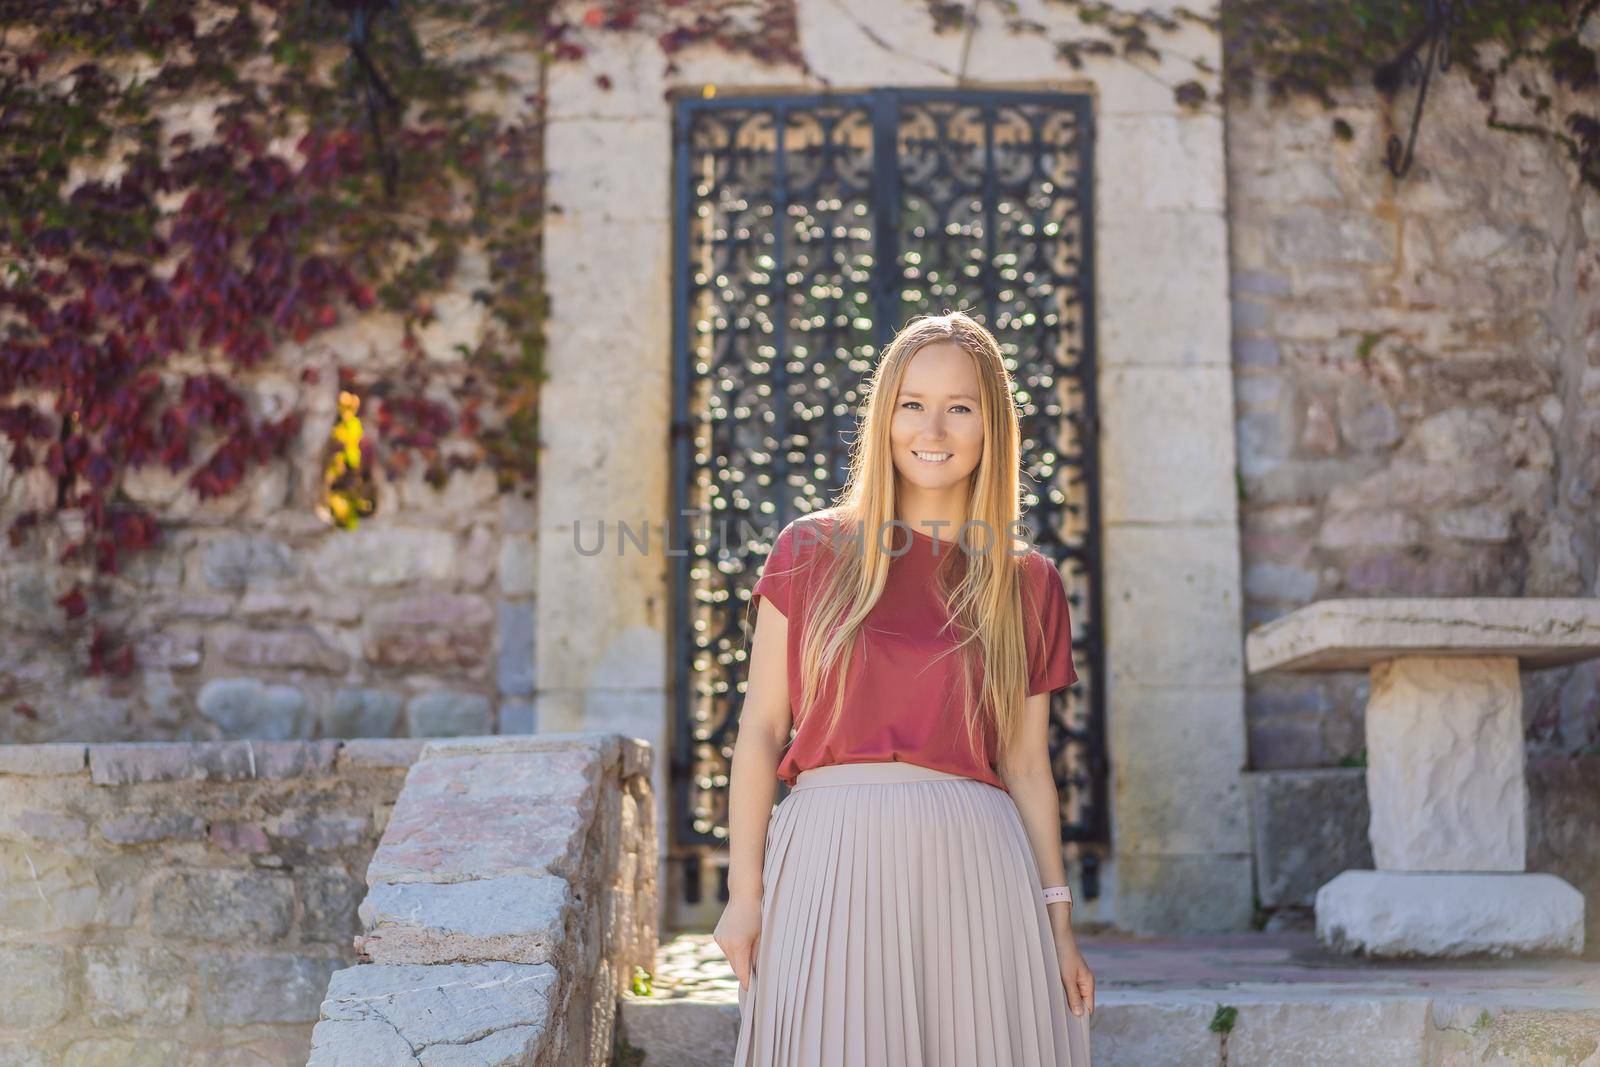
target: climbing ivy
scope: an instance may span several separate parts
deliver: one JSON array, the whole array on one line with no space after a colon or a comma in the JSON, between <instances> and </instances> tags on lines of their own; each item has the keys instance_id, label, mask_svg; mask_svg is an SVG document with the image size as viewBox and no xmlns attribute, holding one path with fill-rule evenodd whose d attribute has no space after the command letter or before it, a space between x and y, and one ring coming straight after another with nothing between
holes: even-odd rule
<instances>
[{"instance_id":1,"label":"climbing ivy","mask_svg":"<svg viewBox=\"0 0 1600 1067\"><path fill-rule=\"evenodd\" d=\"M1181 6L1166 12L1098 0L1049 0L1053 6L1075 13L1080 32L1055 38L1056 53L1066 65L1081 68L1089 56L1114 56L1134 61L1163 59L1164 37L1194 22L1219 33L1223 46L1223 70L1191 60L1203 78L1186 79L1173 86L1174 97L1183 107L1196 108L1263 83L1273 101L1303 94L1333 107L1337 89L1365 80L1392 99L1408 85L1401 57L1413 53L1425 60L1427 5L1421 0L1221 0L1216 16L1202 15ZM1492 128L1547 139L1562 146L1584 184L1600 193L1600 115L1595 108L1600 71L1600 0L1456 0L1449 38L1453 59L1470 77ZM975 7L941 0L923 0L936 30L971 30ZM1505 120L1495 105L1499 85L1508 84L1533 112L1533 122ZM1021 16L1015 0L993 0L1011 31L1047 35L1052 28ZM1559 114L1551 95L1533 87L1529 73L1542 71L1554 85L1569 90L1584 104ZM1331 133L1348 139L1349 125L1335 118Z\"/></svg>"}]
</instances>

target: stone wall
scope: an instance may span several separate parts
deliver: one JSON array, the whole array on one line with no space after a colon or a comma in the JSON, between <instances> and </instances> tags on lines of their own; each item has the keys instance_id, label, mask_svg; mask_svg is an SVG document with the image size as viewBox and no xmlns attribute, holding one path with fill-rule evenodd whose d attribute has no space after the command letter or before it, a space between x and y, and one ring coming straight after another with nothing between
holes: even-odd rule
<instances>
[{"instance_id":1,"label":"stone wall","mask_svg":"<svg viewBox=\"0 0 1600 1067\"><path fill-rule=\"evenodd\" d=\"M452 473L441 490L426 482L420 462L393 481L377 469L376 511L355 530L333 529L317 517L325 450L338 417L339 366L350 368L362 390L408 366L403 324L394 312L341 307L342 322L299 343L287 341L255 369L228 368L196 352L169 361L172 375L224 369L258 418L300 414L303 429L285 456L251 472L234 492L204 501L157 463L128 472L121 491L160 519L165 546L131 555L90 600L89 615L69 622L56 599L90 576L89 568L55 562L82 524L82 515L67 510L19 547L0 546L0 742L398 737L520 732L533 730L535 502L531 485L501 493L488 467ZM425 395L450 403L452 388L468 370L458 346L474 347L495 326L476 292L489 284L485 249L468 242L454 273L432 300L435 319L414 331L420 370L432 379ZM541 72L511 37L500 43L506 81L476 102L514 122L529 118ZM8 441L0 436L0 528L26 509L54 504L56 485L41 467L20 475L10 467ZM88 677L88 629L96 621L114 629L133 647L135 668L128 678ZM192 108L161 109L166 134L189 133L200 148L215 137L216 108L198 99ZM79 161L72 179L113 178L123 161L115 148L106 159ZM428 48L482 49L483 42L464 37L443 43L424 37ZM297 168L293 128L272 147ZM382 452L373 398L359 413ZM467 452L470 444L452 433L442 443L446 452ZM69 57L52 57L50 70L70 71Z\"/></svg>"},{"instance_id":2,"label":"stone wall","mask_svg":"<svg viewBox=\"0 0 1600 1067\"><path fill-rule=\"evenodd\" d=\"M551 734L533 738L484 738L430 742L410 772L367 874L369 892L361 907L363 964L333 973L314 1035L310 1067L386 1067L406 1063L519 1067L610 1064L617 997L629 988L637 966L652 971L658 941L657 842L649 744L614 734Z\"/></svg>"},{"instance_id":3,"label":"stone wall","mask_svg":"<svg viewBox=\"0 0 1600 1067\"><path fill-rule=\"evenodd\" d=\"M1246 623L1252 627L1317 598L1396 595L1589 596L1600 594L1596 567L1600 546L1600 287L1596 286L1600 196L1579 186L1561 147L1490 129L1470 84L1454 69L1431 83L1412 170L1397 181L1384 165L1384 138L1395 128L1405 136L1413 97L1405 94L1389 112L1370 88L1341 91L1333 110L1308 102L1273 107L1261 99L1234 101L1227 114L1233 325ZM1251 765L1258 768L1327 766L1361 749L1366 672L1251 679L1248 700ZM1600 741L1600 697L1594 664L1525 675L1525 722L1531 753L1582 751ZM1355 131L1347 143L1333 135L1335 117ZM1522 114L1513 99L1502 103L1504 118Z\"/></svg>"},{"instance_id":4,"label":"stone wall","mask_svg":"<svg viewBox=\"0 0 1600 1067\"><path fill-rule=\"evenodd\" d=\"M0 1063L10 1067L228 1067L304 1064L322 992L331 973L354 961L362 878L419 741L335 741L67 744L0 747Z\"/></svg>"}]
</instances>

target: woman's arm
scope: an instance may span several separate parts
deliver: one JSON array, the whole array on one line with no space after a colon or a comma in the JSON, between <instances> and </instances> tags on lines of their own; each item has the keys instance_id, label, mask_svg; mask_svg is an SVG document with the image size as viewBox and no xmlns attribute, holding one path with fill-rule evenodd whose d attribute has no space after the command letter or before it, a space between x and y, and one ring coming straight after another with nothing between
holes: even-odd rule
<instances>
[{"instance_id":1,"label":"woman's arm","mask_svg":"<svg viewBox=\"0 0 1600 1067\"><path fill-rule=\"evenodd\" d=\"M729 782L729 897L760 901L766 832L777 788L776 771L782 749L788 741L792 723L787 672L787 619L768 597L759 600L744 702L740 713Z\"/></svg>"},{"instance_id":2,"label":"woman's arm","mask_svg":"<svg viewBox=\"0 0 1600 1067\"><path fill-rule=\"evenodd\" d=\"M1017 807L1031 844L1042 881L1040 887L1066 884L1067 880L1060 842L1061 827L1058 792L1049 761L1048 738L1049 692L1026 697L1023 723L1013 749L1000 773ZM1053 929L1060 935L1072 936L1069 902L1051 902L1047 906Z\"/></svg>"},{"instance_id":3,"label":"woman's arm","mask_svg":"<svg viewBox=\"0 0 1600 1067\"><path fill-rule=\"evenodd\" d=\"M1049 761L1048 740L1049 692L1043 692L1026 697L1023 723L1009 753L998 770L1015 803L1031 845L1041 881L1035 892L1049 886L1068 884L1062 855L1059 798ZM1082 958L1071 923L1071 902L1050 901L1047 908L1070 1009L1078 1016L1094 1008L1094 976Z\"/></svg>"}]
</instances>

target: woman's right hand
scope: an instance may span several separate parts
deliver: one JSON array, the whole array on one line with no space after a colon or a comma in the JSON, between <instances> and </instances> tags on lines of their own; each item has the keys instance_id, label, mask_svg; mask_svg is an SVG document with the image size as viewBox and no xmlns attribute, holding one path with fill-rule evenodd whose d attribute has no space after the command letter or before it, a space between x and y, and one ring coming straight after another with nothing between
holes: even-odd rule
<instances>
[{"instance_id":1,"label":"woman's right hand","mask_svg":"<svg viewBox=\"0 0 1600 1067\"><path fill-rule=\"evenodd\" d=\"M713 935L714 940L724 953L739 980L741 989L747 988L761 930L761 903L759 898L732 897L726 906L715 928Z\"/></svg>"}]
</instances>

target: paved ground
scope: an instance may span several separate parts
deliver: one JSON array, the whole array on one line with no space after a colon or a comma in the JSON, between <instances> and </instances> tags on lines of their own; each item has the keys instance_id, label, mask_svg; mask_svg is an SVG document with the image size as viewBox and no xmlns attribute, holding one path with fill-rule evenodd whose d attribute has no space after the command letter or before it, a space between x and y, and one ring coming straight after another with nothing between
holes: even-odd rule
<instances>
[{"instance_id":1,"label":"paved ground","mask_svg":"<svg viewBox=\"0 0 1600 1067\"><path fill-rule=\"evenodd\" d=\"M1435 961L1369 961L1335 955L1323 948L1309 931L1142 939L1123 935L1080 936L1079 943L1097 978L1097 991L1109 994L1230 988L1240 991L1304 992L1309 996L1367 995L1389 993L1413 995L1494 993L1498 999L1527 999L1544 1005L1600 1009L1600 958L1529 957L1509 960ZM662 942L653 995L737 1002L737 979L710 934L681 934Z\"/></svg>"}]
</instances>

